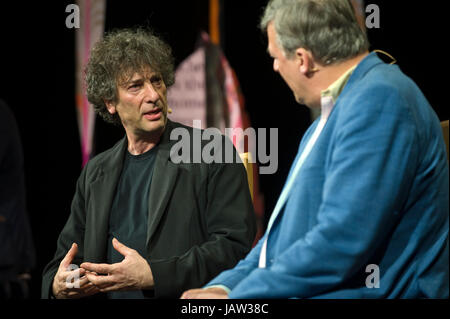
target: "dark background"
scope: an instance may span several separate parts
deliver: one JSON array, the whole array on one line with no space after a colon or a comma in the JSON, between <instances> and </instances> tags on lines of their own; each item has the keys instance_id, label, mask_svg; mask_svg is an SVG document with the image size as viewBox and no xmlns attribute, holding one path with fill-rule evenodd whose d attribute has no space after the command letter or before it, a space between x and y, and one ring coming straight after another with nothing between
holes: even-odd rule
<instances>
[{"instance_id":1,"label":"dark background","mask_svg":"<svg viewBox=\"0 0 450 319\"><path fill-rule=\"evenodd\" d=\"M21 2L0 5L0 28L1 36L0 59L0 96L12 109L18 122L24 150L27 193L27 205L37 252L37 266L33 273L32 287L33 297L38 298L40 294L40 279L43 267L53 257L57 238L68 216L77 178L81 169L81 157L74 96L75 42L75 29L65 28L66 6L75 1L33 1L25 4ZM256 26L266 0L248 1L226 0L224 4L223 50L239 79L253 128L277 127L279 131L279 166L277 174L260 176L260 186L265 198L266 216L270 213L280 192L301 138L310 121L308 109L295 103L291 92L278 75L272 71L272 63L266 52L266 40ZM429 5L406 1L365 1L380 5L381 28L368 30L372 48L385 50L396 58L401 69L419 85L442 121L449 118L446 102L446 54L443 43L447 30L445 26L446 12L440 1ZM128 1L107 1L106 29L143 25L150 26L160 33L173 48L177 64L193 52L199 31L208 29L208 0L182 1ZM123 130L109 126L98 120L95 139L97 152L110 147L123 135Z\"/></svg>"}]
</instances>

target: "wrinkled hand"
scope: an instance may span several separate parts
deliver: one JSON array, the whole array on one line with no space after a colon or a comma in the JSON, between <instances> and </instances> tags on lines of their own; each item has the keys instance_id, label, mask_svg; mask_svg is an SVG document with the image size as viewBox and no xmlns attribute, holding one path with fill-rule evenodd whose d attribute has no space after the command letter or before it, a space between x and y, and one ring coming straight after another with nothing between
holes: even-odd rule
<instances>
[{"instance_id":1,"label":"wrinkled hand","mask_svg":"<svg viewBox=\"0 0 450 319\"><path fill-rule=\"evenodd\" d=\"M228 299L228 293L223 289L219 287L210 287L212 288L194 289L188 290L183 293L181 297L181 299Z\"/></svg>"},{"instance_id":2,"label":"wrinkled hand","mask_svg":"<svg viewBox=\"0 0 450 319\"><path fill-rule=\"evenodd\" d=\"M80 265L80 267L87 271L86 274L87 279L102 292L106 292L122 290L134 290L149 289L153 288L154 284L153 276L148 262L135 250L124 245L114 238L112 241L113 247L121 254L125 257L122 262L113 264L98 264L85 262Z\"/></svg>"},{"instance_id":3,"label":"wrinkled hand","mask_svg":"<svg viewBox=\"0 0 450 319\"><path fill-rule=\"evenodd\" d=\"M74 269L69 268L78 251L78 247L76 243L74 243L61 262L52 284L53 295L58 299L79 298L89 296L97 293L100 291L87 279L85 269L80 268Z\"/></svg>"}]
</instances>

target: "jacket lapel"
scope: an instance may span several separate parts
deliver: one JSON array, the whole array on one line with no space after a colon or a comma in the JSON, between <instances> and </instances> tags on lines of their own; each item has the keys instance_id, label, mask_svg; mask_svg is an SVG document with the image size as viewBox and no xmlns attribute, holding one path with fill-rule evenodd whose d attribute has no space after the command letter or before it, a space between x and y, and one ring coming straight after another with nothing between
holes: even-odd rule
<instances>
[{"instance_id":1,"label":"jacket lapel","mask_svg":"<svg viewBox=\"0 0 450 319\"><path fill-rule=\"evenodd\" d=\"M98 164L99 168L99 174L97 178L90 186L90 198L86 223L85 244L85 259L92 262L102 262L106 261L106 254L108 235L110 210L112 205L122 169L125 151L127 144L126 137L115 145L111 151L111 155L107 157L104 161Z\"/></svg>"},{"instance_id":2,"label":"jacket lapel","mask_svg":"<svg viewBox=\"0 0 450 319\"><path fill-rule=\"evenodd\" d=\"M146 243L147 247L161 220L161 219L165 212L170 197L171 197L178 174L178 166L170 161L170 149L174 142L170 141L170 133L173 127L172 123L168 119L167 125L161 140L155 161L149 196L149 206L147 232L147 239Z\"/></svg>"},{"instance_id":3,"label":"jacket lapel","mask_svg":"<svg viewBox=\"0 0 450 319\"><path fill-rule=\"evenodd\" d=\"M106 259L106 254L108 235L110 210L112 205L122 169L127 142L126 136L111 149L111 155L106 157L104 161L98 164L99 168L99 175L90 186L90 198L87 218L86 222L85 245L85 260L92 262L104 262ZM149 196L149 209L147 235L146 244L148 245L160 222L172 193L178 174L178 166L170 161L170 152L171 146L177 141L170 141L170 133L174 126L168 119L166 128L161 139L155 161L153 174Z\"/></svg>"}]
</instances>

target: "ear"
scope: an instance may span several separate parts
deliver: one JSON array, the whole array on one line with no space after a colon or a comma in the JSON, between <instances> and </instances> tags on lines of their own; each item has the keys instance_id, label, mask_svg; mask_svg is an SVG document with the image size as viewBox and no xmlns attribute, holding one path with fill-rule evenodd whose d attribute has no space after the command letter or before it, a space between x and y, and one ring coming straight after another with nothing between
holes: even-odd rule
<instances>
[{"instance_id":1,"label":"ear","mask_svg":"<svg viewBox=\"0 0 450 319\"><path fill-rule=\"evenodd\" d=\"M104 102L109 113L111 114L115 114L117 112L115 103L111 102L113 101L108 101L104 100Z\"/></svg>"},{"instance_id":2,"label":"ear","mask_svg":"<svg viewBox=\"0 0 450 319\"><path fill-rule=\"evenodd\" d=\"M304 75L308 75L310 73L315 71L315 63L312 55L311 52L303 48L297 48L295 52L295 58L297 58L299 71Z\"/></svg>"}]
</instances>

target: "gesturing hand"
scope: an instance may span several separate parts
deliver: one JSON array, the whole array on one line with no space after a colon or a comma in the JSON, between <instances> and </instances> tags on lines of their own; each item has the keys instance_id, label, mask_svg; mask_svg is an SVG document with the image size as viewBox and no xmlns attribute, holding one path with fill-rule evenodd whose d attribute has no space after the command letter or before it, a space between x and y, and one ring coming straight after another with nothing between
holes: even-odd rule
<instances>
[{"instance_id":1,"label":"gesturing hand","mask_svg":"<svg viewBox=\"0 0 450 319\"><path fill-rule=\"evenodd\" d=\"M78 268L76 269L70 269L69 267L71 264L78 251L78 247L76 243L74 243L61 262L52 284L52 288L53 294L57 299L78 298L89 296L99 292L99 290L87 279L85 269Z\"/></svg>"},{"instance_id":2,"label":"gesturing hand","mask_svg":"<svg viewBox=\"0 0 450 319\"><path fill-rule=\"evenodd\" d=\"M87 271L86 278L102 292L107 292L121 290L132 290L149 289L154 286L153 276L148 262L135 250L124 245L114 238L112 242L114 249L116 250L125 257L122 262L113 264L98 264L86 262L81 264L80 267ZM94 272L98 274L90 273Z\"/></svg>"}]
</instances>

